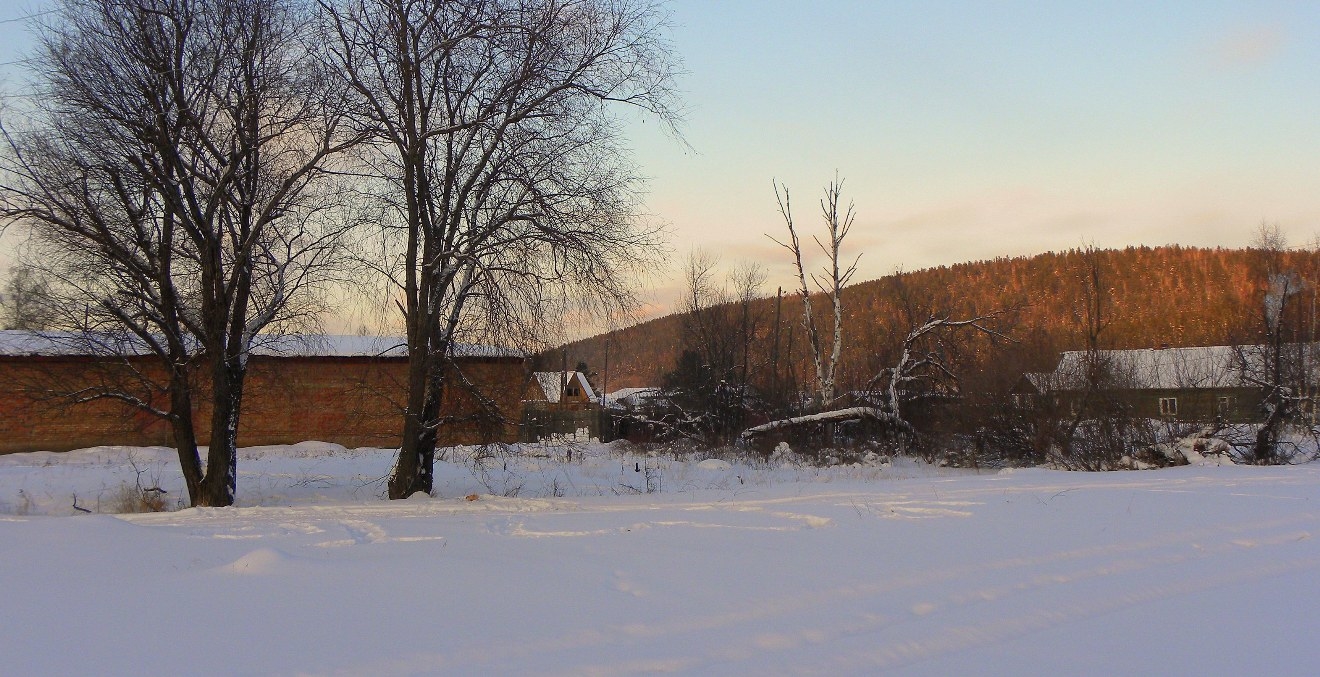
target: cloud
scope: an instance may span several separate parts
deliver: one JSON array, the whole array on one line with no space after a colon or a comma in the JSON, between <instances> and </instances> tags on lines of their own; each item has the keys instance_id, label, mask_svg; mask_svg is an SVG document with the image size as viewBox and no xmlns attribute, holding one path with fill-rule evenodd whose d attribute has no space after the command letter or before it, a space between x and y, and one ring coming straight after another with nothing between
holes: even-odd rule
<instances>
[{"instance_id":1,"label":"cloud","mask_svg":"<svg viewBox=\"0 0 1320 677\"><path fill-rule=\"evenodd\" d=\"M1256 24L1240 26L1212 40L1208 50L1211 65L1224 70L1255 69L1266 65L1279 55L1289 40L1289 36L1285 28L1278 24Z\"/></svg>"}]
</instances>

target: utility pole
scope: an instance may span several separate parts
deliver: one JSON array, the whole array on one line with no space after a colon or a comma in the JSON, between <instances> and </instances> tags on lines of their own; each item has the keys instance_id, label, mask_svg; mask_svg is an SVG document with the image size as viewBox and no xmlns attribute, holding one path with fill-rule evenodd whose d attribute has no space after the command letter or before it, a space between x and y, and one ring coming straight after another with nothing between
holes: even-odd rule
<instances>
[{"instance_id":1,"label":"utility pole","mask_svg":"<svg viewBox=\"0 0 1320 677\"><path fill-rule=\"evenodd\" d=\"M780 396L779 383L779 352L781 321L782 297L783 291L782 286L777 288L775 310L774 333L771 362L772 360L772 375L771 390L772 396L777 398Z\"/></svg>"},{"instance_id":2,"label":"utility pole","mask_svg":"<svg viewBox=\"0 0 1320 677\"><path fill-rule=\"evenodd\" d=\"M610 340L612 333L606 333L604 339L604 363L600 399L602 407L605 405L605 396L608 391L609 373L609 350Z\"/></svg>"}]
</instances>

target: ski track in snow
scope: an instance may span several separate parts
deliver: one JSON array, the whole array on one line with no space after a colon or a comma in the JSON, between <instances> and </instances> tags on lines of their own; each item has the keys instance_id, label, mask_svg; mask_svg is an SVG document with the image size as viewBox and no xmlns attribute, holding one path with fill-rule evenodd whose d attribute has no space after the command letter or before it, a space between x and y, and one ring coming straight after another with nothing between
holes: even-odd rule
<instances>
[{"instance_id":1,"label":"ski track in snow","mask_svg":"<svg viewBox=\"0 0 1320 677\"><path fill-rule=\"evenodd\" d=\"M1138 539L984 562L972 562L880 580L856 580L795 594L767 597L721 613L677 616L657 622L640 622L575 629L562 635L514 644L478 641L457 651L440 654L421 652L409 658L357 666L336 674L408 674L444 666L445 671L488 670L495 655L503 665L543 656L548 666L594 648L633 645L700 647L700 636L717 632L725 640L698 655L680 651L671 656L612 662L575 662L548 672L566 675L624 675L679 671L736 671L740 662L769 653L786 654L777 671L784 674L825 675L900 668L953 652L991 644L1141 604L1298 571L1320 571L1320 556L1292 556L1288 547L1309 540L1320 525L1320 518L1308 513L1272 519L1223 524ZM486 533L513 538L606 538L644 529L719 529L774 532L832 527L834 517L783 509L795 505L833 505L876 519L966 518L972 516L985 495L1029 494L1041 502L1058 499L1077 486L1034 485L1025 489L962 488L929 501L874 492L822 492L767 499L648 503L584 507L571 501L502 499L478 506L436 501L396 508L392 505L244 509L232 518L216 518L203 512L125 516L137 524L186 529L193 535L216 538L255 538L340 531L350 538L314 543L319 546L368 545L395 541L440 539L444 536L393 538L372 518L415 519L465 516L482 518ZM851 637L869 636L919 620L931 621L973 606L998 605L1036 592L1112 577L1141 581L1149 571L1173 571L1192 560L1218 559L1215 573L1137 585L1120 594L1038 607L1027 613L990 613L991 621L949 624L930 636L871 645L862 650L830 650L828 661L793 662L793 652L805 646L832 644ZM621 519L619 526L581 530L548 529L529 525L550 513ZM1080 491L1127 489L1158 492L1172 491L1142 482L1093 482ZM1270 565L1236 564L1233 556L1258 547L1275 550ZM649 592L626 572L615 571L613 588L641 598ZM825 616L836 621L806 625L792 632L763 630L793 619ZM640 519L656 511L699 513L701 520ZM890 601L897 592L924 591L919 601L898 608ZM255 568L268 566L259 549ZM979 586L975 581L989 577L999 582ZM272 518L263 535L260 517ZM736 519L755 514L755 524Z\"/></svg>"},{"instance_id":2,"label":"ski track in snow","mask_svg":"<svg viewBox=\"0 0 1320 677\"><path fill-rule=\"evenodd\" d=\"M661 623L641 623L579 631L552 640L515 647L492 645L474 647L464 654L444 657L447 666L482 665L490 655L541 655L634 641L681 645L683 638L722 629L727 638L731 627L742 640L723 642L719 650L701 657L681 656L638 663L573 665L557 674L618 675L727 666L768 651L789 651L807 644L823 644L845 637L869 634L920 617L928 617L976 604L991 604L1048 587L1064 586L1100 577L1138 574L1153 567L1170 568L1196 558L1228 558L1244 548L1283 547L1311 538L1311 531L1297 527L1320 527L1317 516L1302 515L1290 518L1203 529L1170 537L1055 552L1047 555L952 567L881 582L861 582L818 590L810 595L794 595L756 602L729 613L678 618ZM1296 571L1320 571L1320 557L1282 559L1265 567L1255 565L1161 585L1148 585L1114 598L1071 603L1015 616L997 615L992 622L951 628L926 640L902 642L835 656L829 663L781 664L784 674L842 674L861 670L897 668L950 652L988 644L1143 603ZM793 633L763 633L756 629L768 619L829 610L846 603L851 607L904 589L921 588L967 579L988 571L1008 571L1016 579L1011 583L956 591L906 608L860 615L834 624L803 628ZM1163 552L1177 545L1182 552Z\"/></svg>"}]
</instances>

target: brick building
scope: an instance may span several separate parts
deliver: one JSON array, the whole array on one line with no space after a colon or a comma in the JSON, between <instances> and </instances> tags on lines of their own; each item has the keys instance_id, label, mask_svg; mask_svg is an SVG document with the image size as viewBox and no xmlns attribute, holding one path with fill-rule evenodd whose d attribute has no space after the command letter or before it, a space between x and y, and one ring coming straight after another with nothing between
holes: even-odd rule
<instances>
[{"instance_id":1,"label":"brick building","mask_svg":"<svg viewBox=\"0 0 1320 677\"><path fill-rule=\"evenodd\" d=\"M406 389L407 356L400 338L315 335L311 337L272 337L254 349L249 365L238 438L240 447L316 440L356 446L398 447ZM82 396L113 388L161 408L167 400L159 359L153 356L106 357L71 335L0 331L0 453L42 450L61 451L98 445L171 446L170 427L158 417L114 398L75 403ZM441 426L441 444L460 444L487 441L516 441L522 412L521 394L526 380L526 360L521 352L481 346L461 346L452 367L465 378L450 378L449 383L467 382L499 408L498 420L482 415L475 396L456 384L447 388L442 406L443 415L466 420ZM194 419L202 445L209 430L209 394L203 382L194 396Z\"/></svg>"}]
</instances>

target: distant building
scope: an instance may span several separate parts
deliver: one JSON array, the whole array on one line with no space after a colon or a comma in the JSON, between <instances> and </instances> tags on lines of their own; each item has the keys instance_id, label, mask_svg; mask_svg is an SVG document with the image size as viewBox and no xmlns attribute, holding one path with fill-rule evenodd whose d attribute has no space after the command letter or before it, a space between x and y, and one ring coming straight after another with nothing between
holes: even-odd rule
<instances>
[{"instance_id":1,"label":"distant building","mask_svg":"<svg viewBox=\"0 0 1320 677\"><path fill-rule=\"evenodd\" d=\"M566 372L534 372L532 383L535 387L529 388L527 401L545 403L537 406L559 410L583 410L599 404L597 395L585 375L577 370Z\"/></svg>"},{"instance_id":2,"label":"distant building","mask_svg":"<svg viewBox=\"0 0 1320 677\"><path fill-rule=\"evenodd\" d=\"M1208 346L1202 347L1099 351L1096 355L1098 391L1126 403L1137 416L1189 422L1218 420L1228 423L1258 422L1264 418L1261 405L1266 346ZM1088 384L1088 353L1084 351L1063 352L1053 372L1026 373L1013 392L1021 404L1042 397L1054 397L1059 403L1075 406ZM1295 345L1287 349L1301 354L1301 359L1293 361L1306 367L1292 370L1297 382L1289 385L1301 400L1299 410L1306 415L1313 414L1312 393L1316 380L1310 357L1313 347Z\"/></svg>"},{"instance_id":3,"label":"distant building","mask_svg":"<svg viewBox=\"0 0 1320 677\"><path fill-rule=\"evenodd\" d=\"M525 392L523 400L524 410L520 435L522 440L532 442L550 438L591 439L602 439L601 408L598 396L585 374L578 371L556 372L533 372Z\"/></svg>"},{"instance_id":4,"label":"distant building","mask_svg":"<svg viewBox=\"0 0 1320 677\"><path fill-rule=\"evenodd\" d=\"M635 387L620 389L605 395L604 400L606 408L631 409L644 409L648 407L660 405L664 399L661 389L653 387Z\"/></svg>"}]
</instances>

